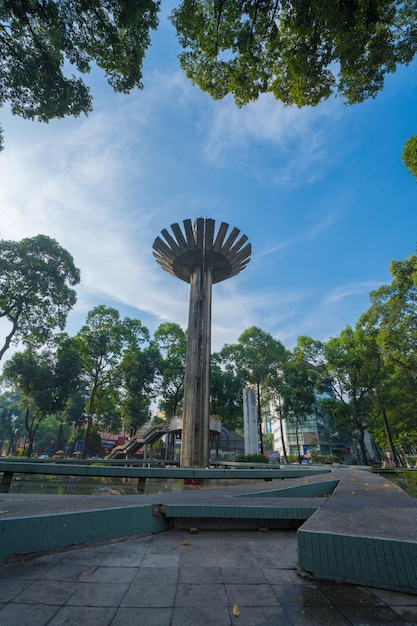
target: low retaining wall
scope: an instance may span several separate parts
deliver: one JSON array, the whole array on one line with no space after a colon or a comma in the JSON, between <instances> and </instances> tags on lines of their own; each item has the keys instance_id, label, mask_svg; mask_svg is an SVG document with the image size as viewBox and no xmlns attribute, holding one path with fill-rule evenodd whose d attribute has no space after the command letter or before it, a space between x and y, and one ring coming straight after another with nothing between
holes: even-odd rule
<instances>
[{"instance_id":1,"label":"low retaining wall","mask_svg":"<svg viewBox=\"0 0 417 626\"><path fill-rule=\"evenodd\" d=\"M27 555L54 550L87 543L95 543L132 535L161 532L169 528L169 523L165 517L160 515L159 507L154 505L143 505L145 506L101 509L27 517L0 519L0 562ZM72 497L70 496L55 496L60 497Z\"/></svg>"},{"instance_id":2,"label":"low retaining wall","mask_svg":"<svg viewBox=\"0 0 417 626\"><path fill-rule=\"evenodd\" d=\"M392 482L366 472L351 470L347 472L333 472L340 480L331 498L306 521L298 531L298 555L300 567L317 578L380 588L407 593L417 594L417 501L411 498Z\"/></svg>"}]
</instances>

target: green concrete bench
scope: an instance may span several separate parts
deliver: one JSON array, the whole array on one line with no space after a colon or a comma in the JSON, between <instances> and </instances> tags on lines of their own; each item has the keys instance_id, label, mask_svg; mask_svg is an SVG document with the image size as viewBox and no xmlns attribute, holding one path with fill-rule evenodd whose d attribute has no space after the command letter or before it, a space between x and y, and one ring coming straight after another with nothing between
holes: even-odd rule
<instances>
[{"instance_id":1,"label":"green concrete bench","mask_svg":"<svg viewBox=\"0 0 417 626\"><path fill-rule=\"evenodd\" d=\"M276 469L272 468L250 469L227 469L213 468L207 469L185 468L147 467L137 467L104 464L99 461L94 464L66 464L58 461L45 463L26 461L0 461L0 471L3 475L0 485L0 493L8 493L15 473L38 475L44 474L58 476L75 476L117 478L130 478L138 480L137 493L144 493L147 478L165 479L202 480L208 479L227 480L233 479L240 480L256 479L261 480L271 480L275 478L290 478L299 476L299 471L295 469ZM311 472L318 474L325 472L326 470L315 469Z\"/></svg>"},{"instance_id":2,"label":"green concrete bench","mask_svg":"<svg viewBox=\"0 0 417 626\"><path fill-rule=\"evenodd\" d=\"M348 471L336 470L332 472L339 481L331 497L298 529L298 551L300 567L320 579L388 589L399 592L417 594L417 500L410 497L392 482L368 472L352 470Z\"/></svg>"}]
</instances>

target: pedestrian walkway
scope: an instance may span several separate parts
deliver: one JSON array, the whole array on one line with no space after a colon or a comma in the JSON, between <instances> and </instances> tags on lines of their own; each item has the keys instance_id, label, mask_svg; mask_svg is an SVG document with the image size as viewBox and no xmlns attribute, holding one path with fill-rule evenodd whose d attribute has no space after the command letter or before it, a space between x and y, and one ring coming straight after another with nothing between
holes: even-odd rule
<instances>
[{"instance_id":1,"label":"pedestrian walkway","mask_svg":"<svg viewBox=\"0 0 417 626\"><path fill-rule=\"evenodd\" d=\"M200 530L196 535L187 530L173 529L161 533L93 546L75 548L0 566L0 626L85 626L329 626L369 626L417 624L417 596L360 586L315 581L300 575L297 571L297 532L288 530L271 530L264 532L253 530Z\"/></svg>"}]
</instances>

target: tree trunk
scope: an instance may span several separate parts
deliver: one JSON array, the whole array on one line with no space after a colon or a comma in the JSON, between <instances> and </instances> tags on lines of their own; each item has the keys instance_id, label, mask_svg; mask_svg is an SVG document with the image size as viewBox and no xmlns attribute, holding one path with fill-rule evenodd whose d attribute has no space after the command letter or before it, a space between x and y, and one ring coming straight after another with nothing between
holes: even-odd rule
<instances>
[{"instance_id":1,"label":"tree trunk","mask_svg":"<svg viewBox=\"0 0 417 626\"><path fill-rule=\"evenodd\" d=\"M363 463L366 467L367 466L369 465L368 461L368 457L364 441L364 431L363 429L359 429L359 434L358 441L360 446L362 457Z\"/></svg>"},{"instance_id":2,"label":"tree trunk","mask_svg":"<svg viewBox=\"0 0 417 626\"><path fill-rule=\"evenodd\" d=\"M283 422L283 418L280 409L279 417L280 425L280 429L282 445L283 452L285 463L288 464L288 459L285 441L284 436Z\"/></svg>"},{"instance_id":3,"label":"tree trunk","mask_svg":"<svg viewBox=\"0 0 417 626\"><path fill-rule=\"evenodd\" d=\"M391 457L396 467L399 467L400 465L394 446L391 433L388 422L386 411L384 406L381 406L381 414L387 439Z\"/></svg>"},{"instance_id":4,"label":"tree trunk","mask_svg":"<svg viewBox=\"0 0 417 626\"><path fill-rule=\"evenodd\" d=\"M95 384L91 393L88 405L87 421L87 425L85 433L83 448L82 455L83 460L87 457L89 442L89 437L91 429L93 422L93 414L95 397L97 388Z\"/></svg>"},{"instance_id":5,"label":"tree trunk","mask_svg":"<svg viewBox=\"0 0 417 626\"><path fill-rule=\"evenodd\" d=\"M60 420L58 427L55 449L55 453L59 450L63 449L63 424Z\"/></svg>"},{"instance_id":6,"label":"tree trunk","mask_svg":"<svg viewBox=\"0 0 417 626\"><path fill-rule=\"evenodd\" d=\"M301 463L301 457L299 439L299 425L298 420L297 418L296 425L296 441L297 445L298 461L300 465Z\"/></svg>"}]
</instances>

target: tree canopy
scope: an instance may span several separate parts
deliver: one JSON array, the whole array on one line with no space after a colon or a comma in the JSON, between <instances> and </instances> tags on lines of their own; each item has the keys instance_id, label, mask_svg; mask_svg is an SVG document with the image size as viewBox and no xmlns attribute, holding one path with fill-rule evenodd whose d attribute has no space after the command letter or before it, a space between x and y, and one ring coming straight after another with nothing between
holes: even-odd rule
<instances>
[{"instance_id":1,"label":"tree canopy","mask_svg":"<svg viewBox=\"0 0 417 626\"><path fill-rule=\"evenodd\" d=\"M44 349L38 353L31 349L15 354L6 364L4 371L5 375L16 385L23 395L23 402L26 410L25 415L25 427L27 431L29 441L27 455L31 455L35 434L42 420L48 415L55 414L64 410L71 394L78 386L81 369L81 360L77 348L75 339L61 335L56 338L54 346Z\"/></svg>"},{"instance_id":2,"label":"tree canopy","mask_svg":"<svg viewBox=\"0 0 417 626\"><path fill-rule=\"evenodd\" d=\"M348 105L376 96L383 88L386 75L395 71L399 64L410 64L417 51L417 8L414 0L283 0L182 0L170 16L183 51L179 54L180 64L190 80L217 100L231 93L239 107L254 100L264 93L270 93L286 105L313 106L333 95L340 95ZM136 87L142 88L142 64L151 41L150 30L158 28L159 0L26 0L19 2L8 0L0 4L0 41L2 52L0 71L0 106L8 102L14 114L46 122L52 119L92 111L92 96L81 75L88 73L93 63L103 70L110 84L116 91L127 92ZM76 74L66 76L71 68Z\"/></svg>"},{"instance_id":3,"label":"tree canopy","mask_svg":"<svg viewBox=\"0 0 417 626\"><path fill-rule=\"evenodd\" d=\"M111 307L100 305L90 311L87 316L86 322L77 335L78 345L83 364L83 375L88 394L86 409L87 426L84 443L83 456L85 457L89 450L89 436L95 415L106 422L106 414L113 419L117 410L118 394L121 373L120 368L123 357L127 350L138 350L140 345L149 338L149 332L139 321L128 318L121 319L119 311ZM126 376L129 368L125 372Z\"/></svg>"},{"instance_id":4,"label":"tree canopy","mask_svg":"<svg viewBox=\"0 0 417 626\"><path fill-rule=\"evenodd\" d=\"M54 240L44 235L38 235L18 242L5 240L0 240L0 317L10 322L8 333L0 350L0 360L12 343L21 340L35 344L41 344L48 340L56 327L63 331L67 316L76 301L76 294L73 288L80 280L80 272L75 266L72 256Z\"/></svg>"},{"instance_id":5,"label":"tree canopy","mask_svg":"<svg viewBox=\"0 0 417 626\"><path fill-rule=\"evenodd\" d=\"M405 167L407 168L408 172L415 176L417 180L417 135L412 137L411 137L405 142L402 153L402 159Z\"/></svg>"},{"instance_id":6,"label":"tree canopy","mask_svg":"<svg viewBox=\"0 0 417 626\"><path fill-rule=\"evenodd\" d=\"M142 65L146 50L150 43L149 31L158 25L159 2L152 0L74 0L70 2L61 0L6 0L0 4L0 44L2 52L2 62L0 66L0 106L9 103L13 113L29 119L37 119L44 122L69 115L88 114L92 108L92 97L89 89L79 74L89 73L92 63L103 69L109 83L116 91L127 92L136 87L142 88ZM67 77L66 72L71 66L78 74Z\"/></svg>"},{"instance_id":7,"label":"tree canopy","mask_svg":"<svg viewBox=\"0 0 417 626\"><path fill-rule=\"evenodd\" d=\"M255 386L257 397L257 410L260 450L263 455L262 405L261 391L267 392L268 385L274 378L276 370L281 368L287 357L286 350L280 341L273 338L270 334L255 326L246 329L239 337L237 344L225 345L220 354L224 360L243 382Z\"/></svg>"},{"instance_id":8,"label":"tree canopy","mask_svg":"<svg viewBox=\"0 0 417 626\"><path fill-rule=\"evenodd\" d=\"M284 104L315 105L336 92L349 104L357 103L374 96L383 88L385 75L395 70L398 64L409 64L416 53L417 37L416 19L417 12L414 0L358 0L351 2L328 0L287 0L280 2L273 0L183 0L178 8L174 10L171 18L184 51L180 56L181 65L189 78L217 100L231 92L239 106L257 98L262 93L270 92Z\"/></svg>"}]
</instances>

